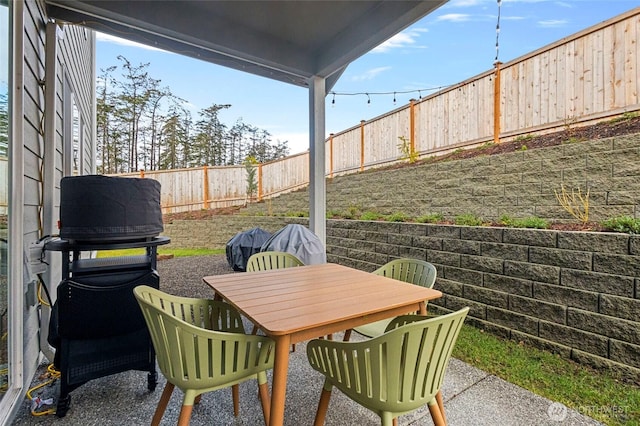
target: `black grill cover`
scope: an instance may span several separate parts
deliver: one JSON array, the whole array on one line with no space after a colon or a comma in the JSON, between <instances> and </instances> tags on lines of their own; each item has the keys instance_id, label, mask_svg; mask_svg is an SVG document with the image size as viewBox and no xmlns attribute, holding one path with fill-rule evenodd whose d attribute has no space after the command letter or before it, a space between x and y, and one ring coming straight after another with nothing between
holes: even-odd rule
<instances>
[{"instance_id":1,"label":"black grill cover","mask_svg":"<svg viewBox=\"0 0 640 426\"><path fill-rule=\"evenodd\" d=\"M62 177L60 194L61 198L59 232L61 238L70 240L83 241L134 240L158 236L163 230L160 200L160 183L152 179L113 177L97 175Z\"/></svg>"},{"instance_id":2,"label":"black grill cover","mask_svg":"<svg viewBox=\"0 0 640 426\"><path fill-rule=\"evenodd\" d=\"M229 265L236 271L246 271L247 262L250 256L260 251L261 246L270 238L271 234L263 229L256 227L247 231L239 232L226 243L226 254Z\"/></svg>"}]
</instances>

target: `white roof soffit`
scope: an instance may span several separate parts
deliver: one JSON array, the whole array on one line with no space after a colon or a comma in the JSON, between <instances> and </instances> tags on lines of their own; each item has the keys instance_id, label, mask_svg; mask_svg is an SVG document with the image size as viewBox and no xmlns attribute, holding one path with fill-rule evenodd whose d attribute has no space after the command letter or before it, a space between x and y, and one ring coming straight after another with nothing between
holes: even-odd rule
<instances>
[{"instance_id":1,"label":"white roof soffit","mask_svg":"<svg viewBox=\"0 0 640 426\"><path fill-rule=\"evenodd\" d=\"M326 90L329 91L348 64L436 9L449 0L317 1L292 1L264 0L260 1L146 0L45 0L50 17L86 26L98 31L239 70L300 86L306 87L311 76L327 78Z\"/></svg>"}]
</instances>

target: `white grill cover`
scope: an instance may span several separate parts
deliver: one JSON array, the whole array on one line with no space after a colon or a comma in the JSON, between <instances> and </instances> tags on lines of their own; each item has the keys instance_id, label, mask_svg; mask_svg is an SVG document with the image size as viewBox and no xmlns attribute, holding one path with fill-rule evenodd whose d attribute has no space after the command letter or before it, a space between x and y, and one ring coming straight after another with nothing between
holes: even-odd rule
<instances>
[{"instance_id":1,"label":"white grill cover","mask_svg":"<svg viewBox=\"0 0 640 426\"><path fill-rule=\"evenodd\" d=\"M306 265L326 263L326 250L318 237L311 231L302 225L296 224L289 224L275 233L262 245L261 252L268 251L274 251L287 252L293 254L297 257Z\"/></svg>"}]
</instances>

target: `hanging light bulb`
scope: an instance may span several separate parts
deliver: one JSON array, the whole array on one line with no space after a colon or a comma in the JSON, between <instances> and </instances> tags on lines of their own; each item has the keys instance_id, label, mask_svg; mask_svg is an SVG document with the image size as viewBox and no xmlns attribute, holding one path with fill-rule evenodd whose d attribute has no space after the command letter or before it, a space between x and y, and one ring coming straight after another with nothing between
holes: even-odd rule
<instances>
[{"instance_id":1,"label":"hanging light bulb","mask_svg":"<svg viewBox=\"0 0 640 426\"><path fill-rule=\"evenodd\" d=\"M335 105L335 92L333 92L332 105L333 108Z\"/></svg>"},{"instance_id":2,"label":"hanging light bulb","mask_svg":"<svg viewBox=\"0 0 640 426\"><path fill-rule=\"evenodd\" d=\"M368 99L367 104L370 105L371 103L371 101L368 93L366 93L366 95Z\"/></svg>"},{"instance_id":3,"label":"hanging light bulb","mask_svg":"<svg viewBox=\"0 0 640 426\"><path fill-rule=\"evenodd\" d=\"M396 92L394 92L393 103L395 106L396 104Z\"/></svg>"}]
</instances>

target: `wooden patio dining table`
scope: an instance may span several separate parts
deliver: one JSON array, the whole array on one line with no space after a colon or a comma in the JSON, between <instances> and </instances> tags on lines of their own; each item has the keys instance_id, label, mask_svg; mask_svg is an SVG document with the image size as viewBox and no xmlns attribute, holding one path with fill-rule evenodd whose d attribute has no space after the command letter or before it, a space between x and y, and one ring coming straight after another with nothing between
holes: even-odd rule
<instances>
[{"instance_id":1,"label":"wooden patio dining table","mask_svg":"<svg viewBox=\"0 0 640 426\"><path fill-rule=\"evenodd\" d=\"M237 273L203 277L204 282L214 290L216 299L223 299L235 307L275 341L275 353L269 425L282 425L284 420L285 401L290 345L299 342L342 331L375 321L415 311L426 314L426 301L436 299L442 296L441 292L336 264L322 264L255 272Z\"/></svg>"}]
</instances>

